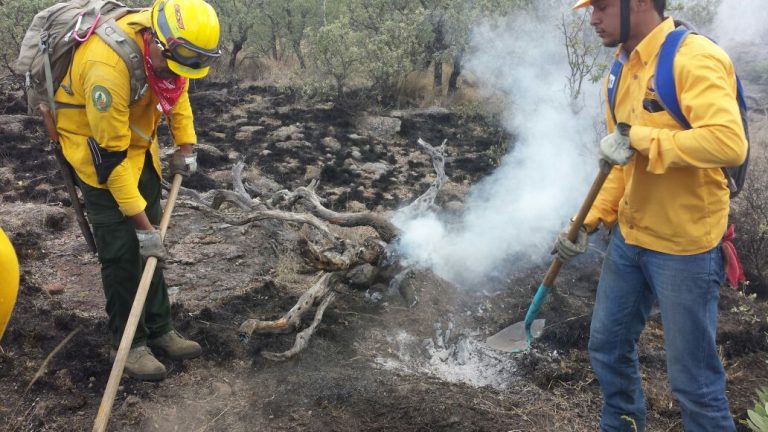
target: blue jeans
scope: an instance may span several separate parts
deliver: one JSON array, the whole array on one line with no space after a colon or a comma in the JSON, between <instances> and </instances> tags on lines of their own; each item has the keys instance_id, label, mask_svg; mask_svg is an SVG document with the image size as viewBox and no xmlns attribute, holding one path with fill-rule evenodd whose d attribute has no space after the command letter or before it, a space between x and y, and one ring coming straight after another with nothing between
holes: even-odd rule
<instances>
[{"instance_id":1,"label":"blue jeans","mask_svg":"<svg viewBox=\"0 0 768 432\"><path fill-rule=\"evenodd\" d=\"M736 431L725 394L725 373L718 355L715 339L716 333L719 292L724 276L723 259L719 246L700 254L688 256L670 255L626 244L618 226L615 226L601 274L591 325L589 348L591 362L600 384L604 400L600 431L622 431L645 430L645 404L639 370L637 343L654 301L658 301L661 312L667 358L667 369L672 392L681 407L684 431Z\"/></svg>"}]
</instances>

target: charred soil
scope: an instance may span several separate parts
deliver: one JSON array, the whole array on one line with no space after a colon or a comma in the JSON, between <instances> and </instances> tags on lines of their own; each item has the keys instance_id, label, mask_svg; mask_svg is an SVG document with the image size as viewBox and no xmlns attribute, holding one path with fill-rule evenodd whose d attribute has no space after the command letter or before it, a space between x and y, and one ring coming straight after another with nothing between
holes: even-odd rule
<instances>
[{"instance_id":1,"label":"charred soil","mask_svg":"<svg viewBox=\"0 0 768 432\"><path fill-rule=\"evenodd\" d=\"M166 239L172 256L166 267L176 329L204 346L203 357L185 362L163 360L170 373L165 381L150 384L123 377L112 413L109 430L142 431L325 431L389 430L394 431L597 431L602 398L585 349L601 257L588 256L564 270L541 316L548 319L546 331L529 353L513 355L488 350L481 341L506 326L521 320L546 267L534 266L482 288L460 289L425 271L415 271L402 283L410 298L381 284L362 288L343 284L334 288L337 296L305 351L291 361L275 362L262 358L261 351L282 351L292 346L294 335L255 336L245 343L238 336L238 326L249 317L267 320L280 318L315 280L297 256L302 233L297 225L271 220L236 227L190 207L178 206ZM494 169L493 146L513 138L482 117L462 115L443 109L416 109L370 114L329 103L308 103L272 87L208 84L199 84L191 96L199 132L200 171L183 184L199 192L232 188L232 165L242 159L246 164L244 175L262 196L319 180L318 194L332 210L389 212L412 201L427 189L434 175L431 162L415 145L419 136L435 145L448 139L447 184L438 197L438 204L460 203L471 185ZM0 423L9 431L79 431L91 429L111 367L98 262L82 241L52 156L34 120L22 116L12 95L2 95L5 111L0 152L0 223L18 250L23 275L17 305L0 348ZM768 384L768 306L726 289L722 291L718 340L728 376L728 394L734 416L742 419L752 407L757 387ZM649 431L681 430L679 413L666 383L662 323L656 315L641 337L640 354L649 412ZM74 336L51 359L37 380L35 374L55 347L73 332Z\"/></svg>"}]
</instances>

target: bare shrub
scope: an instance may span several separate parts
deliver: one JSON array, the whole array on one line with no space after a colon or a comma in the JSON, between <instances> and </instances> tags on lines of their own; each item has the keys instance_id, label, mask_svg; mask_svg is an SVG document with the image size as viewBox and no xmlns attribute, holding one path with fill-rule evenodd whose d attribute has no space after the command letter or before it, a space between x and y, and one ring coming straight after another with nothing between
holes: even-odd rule
<instances>
[{"instance_id":1,"label":"bare shrub","mask_svg":"<svg viewBox=\"0 0 768 432\"><path fill-rule=\"evenodd\" d=\"M751 151L749 171L744 190L732 203L732 222L736 224L737 232L736 245L749 282L747 289L750 293L756 292L762 297L768 297L768 123L768 119L751 123Z\"/></svg>"}]
</instances>

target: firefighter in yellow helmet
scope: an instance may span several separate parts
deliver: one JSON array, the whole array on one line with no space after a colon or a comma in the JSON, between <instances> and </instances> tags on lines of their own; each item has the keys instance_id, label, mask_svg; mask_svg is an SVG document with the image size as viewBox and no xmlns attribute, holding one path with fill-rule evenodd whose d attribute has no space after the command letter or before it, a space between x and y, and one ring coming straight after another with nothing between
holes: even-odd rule
<instances>
[{"instance_id":1,"label":"firefighter in yellow helmet","mask_svg":"<svg viewBox=\"0 0 768 432\"><path fill-rule=\"evenodd\" d=\"M163 49L162 54L167 60L168 68L178 75L190 78L201 78L207 75L211 63L220 56L219 43L220 29L216 13L212 7L203 1L179 0L160 1L156 2L152 9L152 25L156 40Z\"/></svg>"},{"instance_id":2,"label":"firefighter in yellow helmet","mask_svg":"<svg viewBox=\"0 0 768 432\"><path fill-rule=\"evenodd\" d=\"M171 174L191 175L197 168L194 146L196 137L188 94L189 80L206 76L212 63L219 57L219 23L215 10L203 0L159 0L149 7L117 19L117 25L140 50L148 89L137 101L131 92L132 72L118 53L99 37L91 37L77 48L64 83L56 92L56 105L68 107L58 111L57 127L64 155L76 174L83 194L99 257L112 348L119 346L143 270L143 264L150 255L164 260L166 251L155 225L160 224L161 168L157 135L159 121L165 116L177 148L170 163ZM161 380L167 375L166 368L154 355L160 353L176 361L201 355L201 345L180 336L173 327L167 289L162 270L158 269L154 274L125 368L128 375L141 380Z\"/></svg>"},{"instance_id":3,"label":"firefighter in yellow helmet","mask_svg":"<svg viewBox=\"0 0 768 432\"><path fill-rule=\"evenodd\" d=\"M1 340L11 315L16 299L19 286L19 267L16 255L12 245L5 233L0 228L0 340Z\"/></svg>"}]
</instances>

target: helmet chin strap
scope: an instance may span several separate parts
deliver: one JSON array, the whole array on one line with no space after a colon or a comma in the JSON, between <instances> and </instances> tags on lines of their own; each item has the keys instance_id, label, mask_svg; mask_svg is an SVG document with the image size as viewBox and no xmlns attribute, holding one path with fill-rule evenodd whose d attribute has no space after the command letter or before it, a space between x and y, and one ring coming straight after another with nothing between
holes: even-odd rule
<instances>
[{"instance_id":1,"label":"helmet chin strap","mask_svg":"<svg viewBox=\"0 0 768 432\"><path fill-rule=\"evenodd\" d=\"M628 41L630 30L630 9L629 0L621 0L621 8L620 12L621 16L620 29L620 39L619 41L622 45Z\"/></svg>"}]
</instances>

